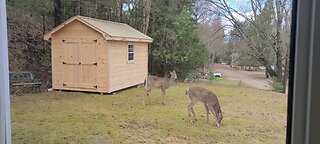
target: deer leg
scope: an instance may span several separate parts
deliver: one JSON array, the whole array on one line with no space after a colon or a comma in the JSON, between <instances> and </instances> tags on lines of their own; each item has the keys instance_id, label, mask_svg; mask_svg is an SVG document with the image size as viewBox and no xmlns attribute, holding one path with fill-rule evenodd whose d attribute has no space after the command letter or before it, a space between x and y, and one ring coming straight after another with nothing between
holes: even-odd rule
<instances>
[{"instance_id":1,"label":"deer leg","mask_svg":"<svg viewBox=\"0 0 320 144\"><path fill-rule=\"evenodd\" d=\"M188 108L188 113L189 121L192 122L193 122L193 116L191 112L192 102L188 105L187 110Z\"/></svg>"},{"instance_id":2,"label":"deer leg","mask_svg":"<svg viewBox=\"0 0 320 144\"><path fill-rule=\"evenodd\" d=\"M211 112L215 117L216 122L216 126L219 127L220 127L220 124L218 123L217 112L216 114L213 107L214 106L210 106L209 108ZM213 114L215 113L215 115Z\"/></svg>"},{"instance_id":3,"label":"deer leg","mask_svg":"<svg viewBox=\"0 0 320 144\"><path fill-rule=\"evenodd\" d=\"M147 90L145 90L142 96L143 105L145 105L145 95L147 94L146 91Z\"/></svg>"},{"instance_id":4,"label":"deer leg","mask_svg":"<svg viewBox=\"0 0 320 144\"><path fill-rule=\"evenodd\" d=\"M145 105L145 100L144 102L145 97L145 94L143 94L142 97L143 105Z\"/></svg>"},{"instance_id":5,"label":"deer leg","mask_svg":"<svg viewBox=\"0 0 320 144\"><path fill-rule=\"evenodd\" d=\"M191 102L188 106L188 108L187 106L189 114L188 115L190 119L189 121L192 122L194 122L195 114L194 110L193 109L193 105L197 102L192 101Z\"/></svg>"},{"instance_id":6,"label":"deer leg","mask_svg":"<svg viewBox=\"0 0 320 144\"><path fill-rule=\"evenodd\" d=\"M147 96L150 103L151 106L151 101L149 95L149 94L151 90L151 88L146 88L143 95L143 105L145 105L145 96Z\"/></svg>"},{"instance_id":7,"label":"deer leg","mask_svg":"<svg viewBox=\"0 0 320 144\"><path fill-rule=\"evenodd\" d=\"M150 105L152 105L152 103L150 97L151 87L149 91L148 89L147 96L148 100Z\"/></svg>"},{"instance_id":8,"label":"deer leg","mask_svg":"<svg viewBox=\"0 0 320 144\"><path fill-rule=\"evenodd\" d=\"M204 104L206 111L206 119L207 117L206 122L207 123L209 123L209 109L206 103L204 103Z\"/></svg>"},{"instance_id":9,"label":"deer leg","mask_svg":"<svg viewBox=\"0 0 320 144\"><path fill-rule=\"evenodd\" d=\"M165 105L166 105L166 90L163 88L161 88L162 96L162 104Z\"/></svg>"},{"instance_id":10,"label":"deer leg","mask_svg":"<svg viewBox=\"0 0 320 144\"><path fill-rule=\"evenodd\" d=\"M195 116L196 117L194 110L192 105L191 110L194 117L194 120L196 120Z\"/></svg>"}]
</instances>

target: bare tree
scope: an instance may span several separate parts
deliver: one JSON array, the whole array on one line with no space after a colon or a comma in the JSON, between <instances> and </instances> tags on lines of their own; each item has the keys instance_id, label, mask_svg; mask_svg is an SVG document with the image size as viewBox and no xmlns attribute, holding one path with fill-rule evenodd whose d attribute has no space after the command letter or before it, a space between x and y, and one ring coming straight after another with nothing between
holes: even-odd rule
<instances>
[{"instance_id":1,"label":"bare tree","mask_svg":"<svg viewBox=\"0 0 320 144\"><path fill-rule=\"evenodd\" d=\"M248 54L255 59L265 66L268 74L277 78L278 82L282 82L285 88L287 76L286 71L289 64L284 60L288 60L288 51L284 43L284 40L282 34L285 27L290 27L289 23L288 18L285 18L285 15L289 15L290 11L287 6L288 5L286 0L268 0L263 2L259 0L251 0L250 3L252 14L249 15L232 7L224 0L207 0L208 4L210 4L213 8L211 9L212 13L218 14L230 22L237 31L237 35L245 42L250 50ZM263 17L265 13L269 13L269 15L276 15L270 19L273 20L267 23L262 20L259 21L259 18ZM248 26L243 26L239 21L239 17L245 20ZM255 30L255 37L252 37L252 34L248 32L248 27ZM275 68L273 69L272 67L275 63ZM283 68L286 70L284 75ZM286 21L285 26L283 25L285 20ZM272 58L274 53L274 59Z\"/></svg>"},{"instance_id":2,"label":"bare tree","mask_svg":"<svg viewBox=\"0 0 320 144\"><path fill-rule=\"evenodd\" d=\"M61 0L54 0L54 13L53 11L54 17L54 25L57 26L62 22L62 5Z\"/></svg>"},{"instance_id":3,"label":"bare tree","mask_svg":"<svg viewBox=\"0 0 320 144\"><path fill-rule=\"evenodd\" d=\"M220 18L219 17L215 19L210 21L203 21L203 22L199 24L199 35L200 39L205 45L208 50L210 56L210 60L209 63L213 63L215 59L216 61L221 58L224 51L225 44L224 43L224 38L225 36L224 31L224 27L222 26Z\"/></svg>"},{"instance_id":4,"label":"bare tree","mask_svg":"<svg viewBox=\"0 0 320 144\"><path fill-rule=\"evenodd\" d=\"M145 0L144 16L143 21L143 33L146 34L147 34L148 29L149 25L150 10L151 8L151 0Z\"/></svg>"},{"instance_id":5,"label":"bare tree","mask_svg":"<svg viewBox=\"0 0 320 144\"><path fill-rule=\"evenodd\" d=\"M283 15L283 11L281 9L281 0L276 0L276 19L276 28L275 43L276 63L276 68L277 78L279 82L282 82L283 66L283 53L281 37L282 25Z\"/></svg>"},{"instance_id":6,"label":"bare tree","mask_svg":"<svg viewBox=\"0 0 320 144\"><path fill-rule=\"evenodd\" d=\"M81 1L79 0L77 0L75 12L75 15L81 15Z\"/></svg>"}]
</instances>

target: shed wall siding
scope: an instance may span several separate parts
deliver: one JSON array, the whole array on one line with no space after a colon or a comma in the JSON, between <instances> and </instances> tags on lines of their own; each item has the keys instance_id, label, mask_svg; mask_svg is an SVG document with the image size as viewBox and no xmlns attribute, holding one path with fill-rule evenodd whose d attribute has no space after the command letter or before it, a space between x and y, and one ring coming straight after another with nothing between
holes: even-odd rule
<instances>
[{"instance_id":1,"label":"shed wall siding","mask_svg":"<svg viewBox=\"0 0 320 144\"><path fill-rule=\"evenodd\" d=\"M110 91L114 91L118 90L139 84L143 83L148 73L148 43L129 42L113 41L108 41L109 51L110 51L109 56L110 66L109 64L110 77L109 81L110 85ZM128 62L128 45L134 45L134 61L132 62Z\"/></svg>"},{"instance_id":2,"label":"shed wall siding","mask_svg":"<svg viewBox=\"0 0 320 144\"><path fill-rule=\"evenodd\" d=\"M109 92L108 81L108 76L109 76L107 67L109 63L108 58L108 51L107 44L105 40L100 33L99 33L87 26L78 21L74 21L52 35L51 45L52 47L52 80L54 89L77 90L91 91L96 92ZM78 43L78 48L80 52L84 48L92 47L94 49L90 52L91 58L81 58L85 61L97 61L97 67L96 72L83 69L84 73L89 73L96 76L96 82L99 88L95 89L93 88L91 89L75 88L63 86L63 82L67 78L74 76L78 77L76 74L70 75L71 76L66 75L66 70L63 64L63 59L65 59L66 52L61 48L64 47L66 42L73 42ZM90 81L86 78L82 79L83 84L81 85L85 85L85 82ZM73 72L76 73L77 69L74 69ZM82 57L86 55L82 55Z\"/></svg>"}]
</instances>

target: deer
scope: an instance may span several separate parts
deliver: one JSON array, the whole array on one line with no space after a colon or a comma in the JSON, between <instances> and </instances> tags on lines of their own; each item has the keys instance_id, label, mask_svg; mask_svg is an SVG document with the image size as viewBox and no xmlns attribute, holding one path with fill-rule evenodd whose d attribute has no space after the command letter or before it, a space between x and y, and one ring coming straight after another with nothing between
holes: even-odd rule
<instances>
[{"instance_id":1,"label":"deer","mask_svg":"<svg viewBox=\"0 0 320 144\"><path fill-rule=\"evenodd\" d=\"M188 111L188 115L190 119L190 122L194 122L195 118L195 111L194 113L193 105L200 101L204 104L206 111L206 123L209 123L209 109L213 115L214 112L215 114L216 122L216 126L219 127L223 118L223 117L221 109L217 96L211 91L207 89L200 87L198 87L194 86L196 87L191 87L186 90L186 95L188 95L191 102L190 103L187 107Z\"/></svg>"},{"instance_id":2,"label":"deer","mask_svg":"<svg viewBox=\"0 0 320 144\"><path fill-rule=\"evenodd\" d=\"M144 82L145 88L143 95L143 105L145 105L145 101L144 100L146 95L148 98L151 106L151 101L149 97L149 93L151 92L152 88L157 88L161 90L162 94L162 104L165 105L166 105L166 99L165 97L166 93L166 89L168 89L170 85L170 83L174 82L177 78L176 72L175 71L171 71L170 73L170 77L160 77L152 75L148 75Z\"/></svg>"}]
</instances>

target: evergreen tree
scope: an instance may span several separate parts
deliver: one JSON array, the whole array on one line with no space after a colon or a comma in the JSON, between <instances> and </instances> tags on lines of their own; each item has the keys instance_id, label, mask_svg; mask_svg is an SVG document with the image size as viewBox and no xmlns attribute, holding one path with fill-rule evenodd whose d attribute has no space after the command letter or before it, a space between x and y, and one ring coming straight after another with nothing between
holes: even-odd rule
<instances>
[{"instance_id":1,"label":"evergreen tree","mask_svg":"<svg viewBox=\"0 0 320 144\"><path fill-rule=\"evenodd\" d=\"M192 18L191 13L185 9L180 12L180 13L176 18L176 20L174 24L175 25L175 29L177 41L177 48L171 54L172 60L176 65L176 69L180 74L185 75L191 70L204 66L208 61L208 51L203 43L201 43L199 38L197 34L197 25L196 21Z\"/></svg>"}]
</instances>

